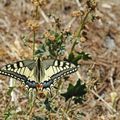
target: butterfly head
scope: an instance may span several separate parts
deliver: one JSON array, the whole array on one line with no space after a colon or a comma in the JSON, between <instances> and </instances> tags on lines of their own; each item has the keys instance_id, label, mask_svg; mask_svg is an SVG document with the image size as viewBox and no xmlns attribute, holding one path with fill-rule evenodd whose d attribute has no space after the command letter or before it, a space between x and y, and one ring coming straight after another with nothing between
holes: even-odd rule
<instances>
[{"instance_id":1,"label":"butterfly head","mask_svg":"<svg viewBox=\"0 0 120 120\"><path fill-rule=\"evenodd\" d=\"M39 83L36 85L37 90L38 89L39 90L43 90L43 84Z\"/></svg>"}]
</instances>

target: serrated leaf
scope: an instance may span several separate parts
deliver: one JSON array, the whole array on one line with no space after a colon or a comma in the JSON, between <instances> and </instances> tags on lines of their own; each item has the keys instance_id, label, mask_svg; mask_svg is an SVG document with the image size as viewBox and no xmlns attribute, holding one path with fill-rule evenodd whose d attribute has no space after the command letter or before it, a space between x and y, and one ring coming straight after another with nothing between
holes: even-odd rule
<instances>
[{"instance_id":1,"label":"serrated leaf","mask_svg":"<svg viewBox=\"0 0 120 120\"><path fill-rule=\"evenodd\" d=\"M87 60L91 59L90 55L88 53L82 52L76 52L77 54L76 58L75 56L71 56L72 63L77 64L79 60L84 59L82 60Z\"/></svg>"},{"instance_id":2,"label":"serrated leaf","mask_svg":"<svg viewBox=\"0 0 120 120\"><path fill-rule=\"evenodd\" d=\"M83 101L83 98L87 91L86 91L86 87L85 84L81 84L81 80L79 79L74 87L72 84L69 84L69 86L66 93L61 94L62 96L65 97L66 102L68 99L73 98L73 99L75 103L78 103L78 102L81 103ZM74 98L73 98L74 97Z\"/></svg>"}]
</instances>

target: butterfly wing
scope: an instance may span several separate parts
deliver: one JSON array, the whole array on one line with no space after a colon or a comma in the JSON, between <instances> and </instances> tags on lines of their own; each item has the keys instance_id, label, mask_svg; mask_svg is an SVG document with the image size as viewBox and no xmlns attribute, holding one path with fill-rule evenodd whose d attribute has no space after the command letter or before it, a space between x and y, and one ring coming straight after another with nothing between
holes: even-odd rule
<instances>
[{"instance_id":1,"label":"butterfly wing","mask_svg":"<svg viewBox=\"0 0 120 120\"><path fill-rule=\"evenodd\" d=\"M45 60L41 62L39 58L38 58L36 62L35 69L34 70L34 74L36 77L37 81L42 82L50 79L51 77L52 76L58 73L63 72L65 72L63 71L69 68L75 67L75 65L71 63L65 61L55 60Z\"/></svg>"},{"instance_id":2,"label":"butterfly wing","mask_svg":"<svg viewBox=\"0 0 120 120\"><path fill-rule=\"evenodd\" d=\"M49 79L42 82L40 83L43 85L43 89L50 88L51 84L52 85L58 80L65 76L75 72L78 70L78 67L70 67L72 68L68 68L58 72L58 73L52 75Z\"/></svg>"},{"instance_id":3,"label":"butterfly wing","mask_svg":"<svg viewBox=\"0 0 120 120\"><path fill-rule=\"evenodd\" d=\"M36 88L35 84L42 84L43 88L47 88L51 86L51 84L54 84L54 82L65 76L75 72L76 70L77 72L78 67L71 63L65 61L55 60L45 60L41 62L39 58L37 61L33 60L28 60L18 61L12 64L8 64L1 68L0 70L0 74L4 75L20 80L30 87L32 88ZM39 79L41 79L43 80L39 83L31 80L35 80L34 76Z\"/></svg>"},{"instance_id":4,"label":"butterfly wing","mask_svg":"<svg viewBox=\"0 0 120 120\"><path fill-rule=\"evenodd\" d=\"M45 76L43 80L44 81L48 80L52 78L53 79L60 79L60 78L70 74L72 73L72 69L75 73L74 69L78 70L77 69L77 67L73 64L66 61L54 60L44 60L42 64L44 65L45 71Z\"/></svg>"},{"instance_id":5,"label":"butterfly wing","mask_svg":"<svg viewBox=\"0 0 120 120\"><path fill-rule=\"evenodd\" d=\"M30 80L24 75L22 75L18 73L12 71L4 70L0 70L0 74L11 77L20 81L24 83L25 83L25 86L26 84L29 88L33 88L37 89L37 86L41 86L42 85L36 82L37 81Z\"/></svg>"},{"instance_id":6,"label":"butterfly wing","mask_svg":"<svg viewBox=\"0 0 120 120\"><path fill-rule=\"evenodd\" d=\"M34 69L36 62L37 61L31 60L24 60L22 61L18 61L12 64L8 64L2 67L0 70L4 70L5 72L5 70L10 71L13 73L17 73L23 75L24 75L29 78L32 79L34 79Z\"/></svg>"}]
</instances>

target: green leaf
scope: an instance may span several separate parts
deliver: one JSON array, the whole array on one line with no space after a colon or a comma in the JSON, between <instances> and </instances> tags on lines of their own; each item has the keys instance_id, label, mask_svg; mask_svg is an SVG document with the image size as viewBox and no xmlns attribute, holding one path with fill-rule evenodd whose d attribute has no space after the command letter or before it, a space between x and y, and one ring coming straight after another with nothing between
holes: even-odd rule
<instances>
[{"instance_id":1,"label":"green leaf","mask_svg":"<svg viewBox=\"0 0 120 120\"><path fill-rule=\"evenodd\" d=\"M88 60L91 59L90 55L88 53L82 52L76 52L77 54L77 56L74 55L73 52L69 55L69 61L75 64L76 65L77 65L78 61L82 59L84 60Z\"/></svg>"},{"instance_id":2,"label":"green leaf","mask_svg":"<svg viewBox=\"0 0 120 120\"><path fill-rule=\"evenodd\" d=\"M69 55L68 60L68 61L73 63L75 56L72 51Z\"/></svg>"},{"instance_id":3,"label":"green leaf","mask_svg":"<svg viewBox=\"0 0 120 120\"><path fill-rule=\"evenodd\" d=\"M58 35L56 38L56 40L57 44L63 43L62 42L63 35L62 37L62 35Z\"/></svg>"},{"instance_id":4,"label":"green leaf","mask_svg":"<svg viewBox=\"0 0 120 120\"><path fill-rule=\"evenodd\" d=\"M76 60L81 60L79 59L87 60L91 59L91 58L89 54L82 51L83 52L77 52L78 56L77 54Z\"/></svg>"},{"instance_id":5,"label":"green leaf","mask_svg":"<svg viewBox=\"0 0 120 120\"><path fill-rule=\"evenodd\" d=\"M5 120L7 120L12 116L11 111L8 111L4 113L4 116Z\"/></svg>"},{"instance_id":6,"label":"green leaf","mask_svg":"<svg viewBox=\"0 0 120 120\"><path fill-rule=\"evenodd\" d=\"M76 105L76 103L82 103L84 99L83 98L87 91L86 92L86 88L85 84L81 84L81 80L79 79L74 87L72 84L69 84L69 86L66 93L60 94L65 98L65 102L66 101L71 98L73 98L73 99Z\"/></svg>"},{"instance_id":7,"label":"green leaf","mask_svg":"<svg viewBox=\"0 0 120 120\"><path fill-rule=\"evenodd\" d=\"M45 44L41 44L35 52L35 56L41 57L45 56L43 57L49 56L50 53L49 52L46 45Z\"/></svg>"},{"instance_id":8,"label":"green leaf","mask_svg":"<svg viewBox=\"0 0 120 120\"><path fill-rule=\"evenodd\" d=\"M42 46L41 44L35 52L35 56L36 55L40 54L41 56L45 51L46 53L45 45L43 43Z\"/></svg>"}]
</instances>

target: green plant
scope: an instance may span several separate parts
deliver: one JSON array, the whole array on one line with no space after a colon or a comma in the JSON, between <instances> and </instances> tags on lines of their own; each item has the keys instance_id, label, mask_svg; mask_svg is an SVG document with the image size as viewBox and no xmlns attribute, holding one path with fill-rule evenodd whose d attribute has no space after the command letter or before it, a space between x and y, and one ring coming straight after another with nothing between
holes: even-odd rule
<instances>
[{"instance_id":1,"label":"green plant","mask_svg":"<svg viewBox=\"0 0 120 120\"><path fill-rule=\"evenodd\" d=\"M87 60L91 59L91 58L88 53L87 53L82 50L80 51L75 49L78 44L82 44L81 39L81 37L84 37L82 33L84 32L85 26L89 21L89 16L94 12L95 6L96 5L92 4L91 0L87 0L86 6L87 4L86 11L78 11L81 13L81 17L77 14L76 18L80 18L79 25L79 26L75 32L74 31L74 35L70 30L62 29L61 30L61 25L59 19L56 19L55 15L54 17L55 21L56 22L53 28L46 31L43 35L39 35L39 30L40 25L38 20L39 16L39 11L41 11L41 4L39 1L37 2L33 0L33 2L35 9L35 16L33 20L28 20L27 23L30 32L30 36L32 33L32 46L31 48L33 52L33 60L37 57L41 58L42 60L47 58L60 59L64 59L77 65L80 60ZM38 108L43 112L48 113L45 117L45 119L50 119L50 114L52 113L56 113L59 111L60 113L65 112L65 114L62 118L66 117L69 113L69 111L72 111L72 106L71 102L74 101L74 104L83 103L84 101L84 97L87 92L85 84L82 84L80 79L78 79L76 83L76 85L69 84L69 85L66 92L64 93L60 93L59 90L61 89L64 82L58 82L58 86L54 91L55 96L50 95L49 91L45 97L45 99L42 106L38 101L37 96L39 92L38 91L30 93L29 102L28 100L29 106L29 111L25 114L28 115L32 118L33 115L33 119L37 120L38 119L43 119L41 116L38 116L34 115L34 109L34 108ZM67 105L67 109L62 108L59 106L57 101L55 100L58 96L63 99L64 99ZM28 48L29 46L30 48L29 43L31 43L29 35L26 35L24 38L25 43ZM5 113L5 118L8 118L11 114L11 110L7 110L9 111ZM37 39L38 35L42 40L37 43ZM68 51L67 47L67 43L71 45L71 47ZM52 23L49 22L49 25L52 26Z\"/></svg>"}]
</instances>

